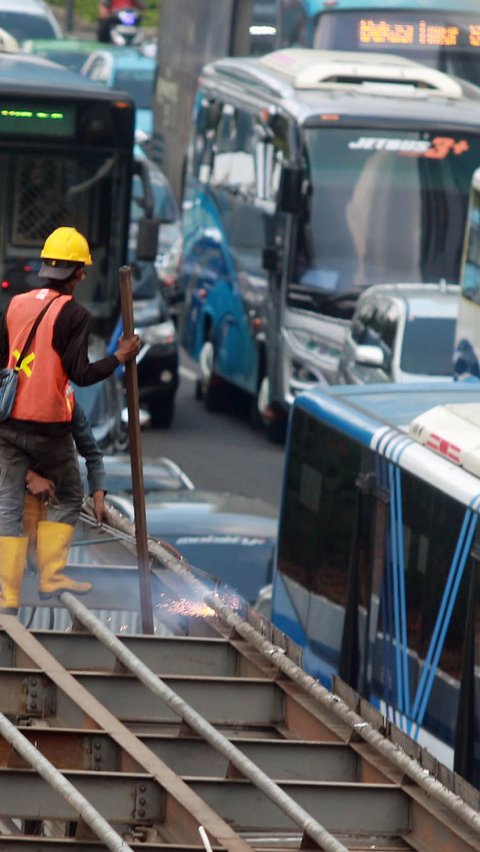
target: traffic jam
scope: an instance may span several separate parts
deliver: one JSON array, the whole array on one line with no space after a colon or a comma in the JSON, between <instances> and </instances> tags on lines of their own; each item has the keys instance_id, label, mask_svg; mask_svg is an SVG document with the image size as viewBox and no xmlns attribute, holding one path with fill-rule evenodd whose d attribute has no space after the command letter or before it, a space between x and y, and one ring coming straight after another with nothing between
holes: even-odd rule
<instances>
[{"instance_id":1,"label":"traffic jam","mask_svg":"<svg viewBox=\"0 0 480 852\"><path fill-rule=\"evenodd\" d=\"M207 850L410 848L440 850L480 849L480 702L479 673L480 356L480 10L478 0L335 0L221 0L175 0L0 0L0 696L0 847L4 850L182 848Z\"/></svg>"}]
</instances>

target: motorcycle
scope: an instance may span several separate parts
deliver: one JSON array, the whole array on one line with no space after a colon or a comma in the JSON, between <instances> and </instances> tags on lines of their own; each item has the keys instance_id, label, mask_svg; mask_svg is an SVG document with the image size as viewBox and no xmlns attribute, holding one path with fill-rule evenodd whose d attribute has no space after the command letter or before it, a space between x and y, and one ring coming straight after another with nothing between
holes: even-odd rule
<instances>
[{"instance_id":1,"label":"motorcycle","mask_svg":"<svg viewBox=\"0 0 480 852\"><path fill-rule=\"evenodd\" d=\"M118 46L133 45L139 45L143 40L143 34L140 28L141 20L141 15L139 11L132 8L125 8L114 13L110 18L110 42Z\"/></svg>"}]
</instances>

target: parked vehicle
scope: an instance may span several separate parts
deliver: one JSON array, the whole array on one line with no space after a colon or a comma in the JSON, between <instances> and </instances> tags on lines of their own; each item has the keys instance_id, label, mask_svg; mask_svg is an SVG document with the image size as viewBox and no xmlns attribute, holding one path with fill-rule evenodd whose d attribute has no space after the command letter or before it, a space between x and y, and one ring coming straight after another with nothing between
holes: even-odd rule
<instances>
[{"instance_id":1,"label":"parked vehicle","mask_svg":"<svg viewBox=\"0 0 480 852\"><path fill-rule=\"evenodd\" d=\"M454 340L458 312L459 290L458 286L399 284L395 285L377 285L367 289L359 299L340 356L337 380L340 384L365 384L387 382L433 381L452 377Z\"/></svg>"},{"instance_id":2,"label":"parked vehicle","mask_svg":"<svg viewBox=\"0 0 480 852\"><path fill-rule=\"evenodd\" d=\"M75 397L81 405L87 417L98 445L106 453L113 453L125 451L128 445L127 419L125 415L126 402L124 385L119 376L114 373L106 379L94 385L79 387L74 384Z\"/></svg>"},{"instance_id":3,"label":"parked vehicle","mask_svg":"<svg viewBox=\"0 0 480 852\"><path fill-rule=\"evenodd\" d=\"M152 493L158 496L159 492L167 491L171 494L186 491L191 492L195 487L185 472L171 459L164 457L160 457L156 460L145 458L143 462L143 474L145 495ZM104 462L106 477L106 488L110 499L110 494L122 495L128 499L132 497L133 491L131 473L131 457L122 453L113 455L104 454ZM84 460L80 459L80 466L84 488L88 488L86 469Z\"/></svg>"},{"instance_id":4,"label":"parked vehicle","mask_svg":"<svg viewBox=\"0 0 480 852\"><path fill-rule=\"evenodd\" d=\"M24 41L21 48L23 52L33 54L48 59L73 71L80 72L86 60L90 54L98 50L99 45L97 41L93 41L69 38L45 39L39 39L35 38Z\"/></svg>"},{"instance_id":5,"label":"parked vehicle","mask_svg":"<svg viewBox=\"0 0 480 852\"><path fill-rule=\"evenodd\" d=\"M227 493L179 489L174 492L163 489L146 492L146 517L148 534L171 545L193 566L206 572L211 578L215 577L251 604L255 601L261 587L271 582L277 536L277 511L264 501ZM108 501L131 521L135 518L131 498L109 490Z\"/></svg>"},{"instance_id":6,"label":"parked vehicle","mask_svg":"<svg viewBox=\"0 0 480 852\"><path fill-rule=\"evenodd\" d=\"M152 217L160 223L155 268L161 290L172 315L176 317L183 292L177 273L181 250L181 230L179 209L168 179L158 165L146 156L139 145L135 145L135 159L147 172L148 181L142 181L139 174L133 176L129 240L130 257L135 258L138 235L138 226L145 213L146 204L150 203ZM151 200L145 199L144 188L145 183L151 188Z\"/></svg>"},{"instance_id":7,"label":"parked vehicle","mask_svg":"<svg viewBox=\"0 0 480 852\"><path fill-rule=\"evenodd\" d=\"M180 233L178 237L170 246L157 260L155 265L159 281L170 310L173 319L178 325L178 318L185 298L185 294L181 275L182 253L183 241Z\"/></svg>"},{"instance_id":8,"label":"parked vehicle","mask_svg":"<svg viewBox=\"0 0 480 852\"><path fill-rule=\"evenodd\" d=\"M36 38L57 39L62 38L62 30L55 16L47 3L40 0L0 0L0 28L11 34L19 44L28 39Z\"/></svg>"},{"instance_id":9,"label":"parked vehicle","mask_svg":"<svg viewBox=\"0 0 480 852\"><path fill-rule=\"evenodd\" d=\"M114 49L101 49L90 55L81 69L81 73L100 83L112 88L127 92L135 102L136 112L136 119L135 128L137 141L144 141L151 136L153 125L152 105L154 90L154 80L156 61L154 57L145 55L141 50L134 47L118 47Z\"/></svg>"}]
</instances>

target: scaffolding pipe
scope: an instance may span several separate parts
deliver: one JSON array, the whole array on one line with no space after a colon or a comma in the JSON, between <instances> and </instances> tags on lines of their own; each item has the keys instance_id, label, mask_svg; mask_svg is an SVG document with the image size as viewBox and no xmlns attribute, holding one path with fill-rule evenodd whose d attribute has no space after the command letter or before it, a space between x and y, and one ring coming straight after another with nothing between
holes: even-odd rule
<instances>
[{"instance_id":1,"label":"scaffolding pipe","mask_svg":"<svg viewBox=\"0 0 480 852\"><path fill-rule=\"evenodd\" d=\"M55 791L78 813L80 818L89 826L97 838L112 852L133 852L130 848L104 818L90 803L64 776L60 771L55 768L15 726L0 712L0 733L3 737L28 764L40 774Z\"/></svg>"},{"instance_id":2,"label":"scaffolding pipe","mask_svg":"<svg viewBox=\"0 0 480 852\"><path fill-rule=\"evenodd\" d=\"M259 789L299 827L326 852L348 852L347 848L342 844L295 801L290 796L239 749L235 746L198 712L185 701L131 651L76 598L70 592L64 592L59 596L71 613L135 676L155 695L163 701L198 734L230 761L243 776L247 778Z\"/></svg>"},{"instance_id":3,"label":"scaffolding pipe","mask_svg":"<svg viewBox=\"0 0 480 852\"><path fill-rule=\"evenodd\" d=\"M177 559L156 541L149 539L149 552L165 567L177 575L188 579L197 592L203 595L202 599L232 631L234 630L244 639L250 643L275 666L294 682L301 686L304 690L378 752L435 800L447 808L467 825L476 831L480 831L480 816L477 811L433 776L414 759L378 731L362 717L348 706L341 698L328 690L286 656L283 650L266 639L251 625L223 603L217 595L213 595L204 585L193 576L186 561ZM113 529L118 529L125 535L134 537L133 525L115 509L109 508Z\"/></svg>"}]
</instances>

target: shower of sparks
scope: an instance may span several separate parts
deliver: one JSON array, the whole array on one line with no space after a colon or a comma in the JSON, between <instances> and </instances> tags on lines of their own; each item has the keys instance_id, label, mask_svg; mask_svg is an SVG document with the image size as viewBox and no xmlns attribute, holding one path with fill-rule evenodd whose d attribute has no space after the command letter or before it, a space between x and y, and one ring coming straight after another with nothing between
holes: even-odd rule
<instances>
[{"instance_id":1,"label":"shower of sparks","mask_svg":"<svg viewBox=\"0 0 480 852\"><path fill-rule=\"evenodd\" d=\"M216 612L202 600L194 600L186 598L168 599L162 594L163 599L157 605L157 609L167 611L171 614L192 617L208 618L210 617L217 618ZM230 595L222 596L218 595L219 601L232 609L238 609L241 603L241 599L236 595Z\"/></svg>"}]
</instances>

